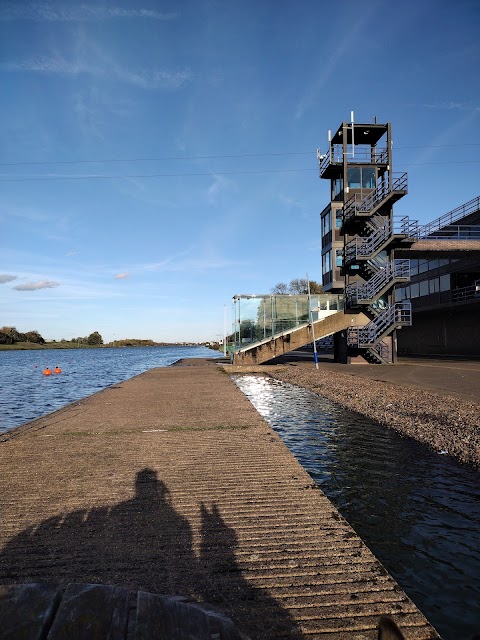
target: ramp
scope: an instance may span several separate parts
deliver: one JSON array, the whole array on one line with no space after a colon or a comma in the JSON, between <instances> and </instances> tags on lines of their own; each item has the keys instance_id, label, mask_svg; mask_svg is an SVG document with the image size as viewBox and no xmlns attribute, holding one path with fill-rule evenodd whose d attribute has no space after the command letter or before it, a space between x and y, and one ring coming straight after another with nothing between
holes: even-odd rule
<instances>
[{"instance_id":1,"label":"ramp","mask_svg":"<svg viewBox=\"0 0 480 640\"><path fill-rule=\"evenodd\" d=\"M314 336L316 340L333 334L351 327L362 326L368 323L369 319L363 313L351 314L340 311L312 323L305 323L299 326L267 339L244 346L233 354L233 364L242 365L260 364L313 342Z\"/></svg>"}]
</instances>

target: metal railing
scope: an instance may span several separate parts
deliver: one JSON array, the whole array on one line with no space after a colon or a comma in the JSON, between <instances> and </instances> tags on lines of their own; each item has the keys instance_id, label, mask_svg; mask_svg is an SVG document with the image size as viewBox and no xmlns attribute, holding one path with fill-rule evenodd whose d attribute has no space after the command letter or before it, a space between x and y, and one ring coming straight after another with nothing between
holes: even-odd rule
<instances>
[{"instance_id":1,"label":"metal railing","mask_svg":"<svg viewBox=\"0 0 480 640\"><path fill-rule=\"evenodd\" d=\"M436 240L480 240L480 225L448 225L434 231L429 231L429 225L418 226L417 239Z\"/></svg>"},{"instance_id":2,"label":"metal railing","mask_svg":"<svg viewBox=\"0 0 480 640\"><path fill-rule=\"evenodd\" d=\"M375 346L381 339L395 328L402 326L410 326L412 322L411 302L402 301L388 306L377 314L375 318L366 325L362 327L356 327L348 329L347 338L348 345L360 348L367 348Z\"/></svg>"},{"instance_id":3,"label":"metal railing","mask_svg":"<svg viewBox=\"0 0 480 640\"><path fill-rule=\"evenodd\" d=\"M478 299L480 302L480 280L476 280L474 284L469 286L455 289L452 290L451 295L452 303L456 304Z\"/></svg>"},{"instance_id":4,"label":"metal railing","mask_svg":"<svg viewBox=\"0 0 480 640\"><path fill-rule=\"evenodd\" d=\"M390 363L390 349L388 345L382 340L380 340L377 345L368 348L367 351L375 358L379 361L385 363Z\"/></svg>"},{"instance_id":5,"label":"metal railing","mask_svg":"<svg viewBox=\"0 0 480 640\"><path fill-rule=\"evenodd\" d=\"M344 309L344 296L336 294L313 294L309 297L305 294L292 295L272 294L257 295L251 294L239 294L234 296L234 318L232 334L234 345L234 351L251 348L252 345L268 341L293 330L325 318Z\"/></svg>"},{"instance_id":6,"label":"metal railing","mask_svg":"<svg viewBox=\"0 0 480 640\"><path fill-rule=\"evenodd\" d=\"M344 205L343 210L343 217L344 223L357 215L367 215L376 207L388 198L393 193L402 191L407 192L408 188L408 178L407 173L403 173L394 179L391 184L386 182L381 184L366 196L360 194L356 194L349 199Z\"/></svg>"},{"instance_id":7,"label":"metal railing","mask_svg":"<svg viewBox=\"0 0 480 640\"><path fill-rule=\"evenodd\" d=\"M346 299L349 305L369 304L375 300L382 292L386 287L392 285L397 282L408 281L410 278L410 260L406 259L395 259L395 260L385 263L383 267L379 269L375 275L366 282L362 283L357 282L347 286L345 290Z\"/></svg>"},{"instance_id":8,"label":"metal railing","mask_svg":"<svg viewBox=\"0 0 480 640\"><path fill-rule=\"evenodd\" d=\"M344 260L345 264L355 261L360 258L365 259L373 258L375 254L385 246L393 235L399 235L407 237L415 237L416 231L418 225L417 221L410 220L408 217L399 217L395 216L389 220L377 215L378 220L375 226L376 230L372 232L367 237L356 237L345 246L344 251ZM376 218L372 218L370 222Z\"/></svg>"},{"instance_id":9,"label":"metal railing","mask_svg":"<svg viewBox=\"0 0 480 640\"><path fill-rule=\"evenodd\" d=\"M422 227L422 233L428 236L440 229L448 225L450 225L470 214L480 210L480 196L477 197L449 212L441 216L435 220L427 224Z\"/></svg>"},{"instance_id":10,"label":"metal railing","mask_svg":"<svg viewBox=\"0 0 480 640\"><path fill-rule=\"evenodd\" d=\"M388 163L388 149L384 147L380 148L365 146L352 148L352 145L348 145L346 155L348 164L371 164L375 165ZM333 145L326 154L318 156L319 164L320 176L324 175L323 174L330 164L342 164L344 158L343 145Z\"/></svg>"}]
</instances>

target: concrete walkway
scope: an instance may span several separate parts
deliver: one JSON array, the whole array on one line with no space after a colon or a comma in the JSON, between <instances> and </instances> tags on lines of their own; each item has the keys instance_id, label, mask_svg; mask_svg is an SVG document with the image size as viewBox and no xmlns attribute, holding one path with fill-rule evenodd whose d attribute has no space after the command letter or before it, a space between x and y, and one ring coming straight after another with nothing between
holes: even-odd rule
<instances>
[{"instance_id":1,"label":"concrete walkway","mask_svg":"<svg viewBox=\"0 0 480 640\"><path fill-rule=\"evenodd\" d=\"M98 582L163 594L185 594L224 610L252 640L292 638L347 640L374 640L378 615L388 613L400 624L408 640L436 637L428 623L346 522L222 369L204 361L183 361L182 365L152 370L5 434L0 440L0 514L0 584L35 582Z\"/></svg>"}]
</instances>

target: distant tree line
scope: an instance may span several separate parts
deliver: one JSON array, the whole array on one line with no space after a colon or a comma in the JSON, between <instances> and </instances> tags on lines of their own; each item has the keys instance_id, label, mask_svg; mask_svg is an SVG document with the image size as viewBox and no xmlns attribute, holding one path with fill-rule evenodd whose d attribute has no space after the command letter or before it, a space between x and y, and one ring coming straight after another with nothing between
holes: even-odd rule
<instances>
[{"instance_id":1,"label":"distant tree line","mask_svg":"<svg viewBox=\"0 0 480 640\"><path fill-rule=\"evenodd\" d=\"M116 340L109 344L113 346L119 347L142 346L158 346L158 343L150 339L144 339L127 338L123 339Z\"/></svg>"},{"instance_id":2,"label":"distant tree line","mask_svg":"<svg viewBox=\"0 0 480 640\"><path fill-rule=\"evenodd\" d=\"M46 344L45 340L38 331L34 330L23 333L19 332L15 327L9 327L5 326L0 329L0 344L10 345L19 342L26 342L38 344ZM72 340L59 340L63 343L68 342L93 346L103 344L103 339L99 332L95 331L88 336L75 338Z\"/></svg>"},{"instance_id":3,"label":"distant tree line","mask_svg":"<svg viewBox=\"0 0 480 640\"><path fill-rule=\"evenodd\" d=\"M103 339L101 335L98 331L93 331L89 336L73 338L70 342L73 342L79 344L84 344L92 346L99 345L103 345ZM66 340L62 340L63 342Z\"/></svg>"},{"instance_id":4,"label":"distant tree line","mask_svg":"<svg viewBox=\"0 0 480 640\"><path fill-rule=\"evenodd\" d=\"M34 330L23 333L19 332L15 327L9 327L5 326L0 329L0 344L7 344L5 345L13 344L17 342L28 342L40 344L45 344L45 341L38 331Z\"/></svg>"}]
</instances>

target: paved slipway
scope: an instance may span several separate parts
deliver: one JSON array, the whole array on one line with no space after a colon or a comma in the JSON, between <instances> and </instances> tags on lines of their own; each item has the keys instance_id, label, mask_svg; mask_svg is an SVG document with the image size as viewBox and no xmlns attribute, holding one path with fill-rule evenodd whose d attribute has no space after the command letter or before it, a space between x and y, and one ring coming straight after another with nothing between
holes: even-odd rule
<instances>
[{"instance_id":1,"label":"paved slipway","mask_svg":"<svg viewBox=\"0 0 480 640\"><path fill-rule=\"evenodd\" d=\"M251 639L303 638L342 640L373 640L379 614L391 614L411 640L439 637L415 607L228 376L214 361L181 361L178 366L152 370L5 434L0 441L0 514L0 583L53 582L99 582L162 594L185 594L226 612Z\"/></svg>"}]
</instances>

